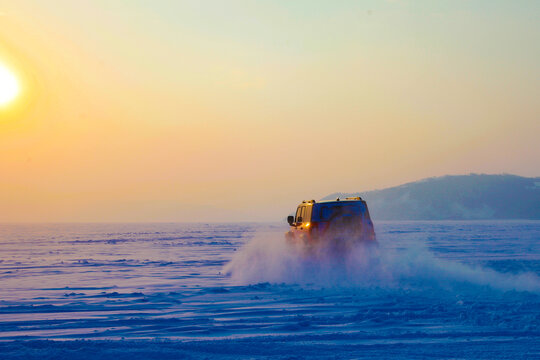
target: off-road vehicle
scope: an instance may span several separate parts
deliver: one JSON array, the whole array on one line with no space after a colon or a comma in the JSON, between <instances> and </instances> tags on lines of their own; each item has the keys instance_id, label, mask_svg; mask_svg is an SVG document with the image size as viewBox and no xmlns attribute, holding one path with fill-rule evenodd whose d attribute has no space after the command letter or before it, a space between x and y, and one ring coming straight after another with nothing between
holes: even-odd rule
<instances>
[{"instance_id":1,"label":"off-road vehicle","mask_svg":"<svg viewBox=\"0 0 540 360\"><path fill-rule=\"evenodd\" d=\"M288 216L287 220L291 228L286 234L286 240L293 242L303 244L310 246L321 245L325 245L343 247L347 248L352 245L360 243L376 243L375 231L366 202L359 197L339 199L331 201L325 201L317 202L314 200L303 201L298 207L295 216Z\"/></svg>"}]
</instances>

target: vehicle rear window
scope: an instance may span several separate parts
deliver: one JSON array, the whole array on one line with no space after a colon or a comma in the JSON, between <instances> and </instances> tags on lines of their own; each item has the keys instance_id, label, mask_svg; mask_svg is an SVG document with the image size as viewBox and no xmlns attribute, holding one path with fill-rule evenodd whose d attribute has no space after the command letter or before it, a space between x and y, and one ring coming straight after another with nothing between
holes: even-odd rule
<instances>
[{"instance_id":1,"label":"vehicle rear window","mask_svg":"<svg viewBox=\"0 0 540 360\"><path fill-rule=\"evenodd\" d=\"M363 212L363 206L360 204L330 204L324 205L320 208L320 217L321 221L329 221L334 217L342 214L344 215L357 216L361 216Z\"/></svg>"}]
</instances>

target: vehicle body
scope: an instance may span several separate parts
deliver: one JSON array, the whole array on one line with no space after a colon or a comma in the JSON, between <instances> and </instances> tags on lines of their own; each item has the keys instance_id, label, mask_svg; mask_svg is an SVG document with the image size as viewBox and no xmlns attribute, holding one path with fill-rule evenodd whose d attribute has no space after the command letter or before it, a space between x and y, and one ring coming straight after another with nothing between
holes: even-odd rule
<instances>
[{"instance_id":1,"label":"vehicle body","mask_svg":"<svg viewBox=\"0 0 540 360\"><path fill-rule=\"evenodd\" d=\"M313 247L319 245L336 246L348 248L356 245L360 243L376 243L375 231L366 202L359 197L339 199L332 201L326 201L316 202L315 200L303 201L298 207L295 216L289 216L287 220L291 227L289 232L285 233L288 241Z\"/></svg>"}]
</instances>

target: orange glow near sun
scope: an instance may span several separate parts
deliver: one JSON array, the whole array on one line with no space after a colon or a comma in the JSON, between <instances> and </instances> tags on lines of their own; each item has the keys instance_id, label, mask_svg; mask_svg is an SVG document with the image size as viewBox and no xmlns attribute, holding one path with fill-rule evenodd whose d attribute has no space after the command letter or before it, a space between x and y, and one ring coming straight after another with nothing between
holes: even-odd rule
<instances>
[{"instance_id":1,"label":"orange glow near sun","mask_svg":"<svg viewBox=\"0 0 540 360\"><path fill-rule=\"evenodd\" d=\"M0 108L7 105L16 98L20 91L20 87L17 78L12 71L2 64L0 62Z\"/></svg>"}]
</instances>

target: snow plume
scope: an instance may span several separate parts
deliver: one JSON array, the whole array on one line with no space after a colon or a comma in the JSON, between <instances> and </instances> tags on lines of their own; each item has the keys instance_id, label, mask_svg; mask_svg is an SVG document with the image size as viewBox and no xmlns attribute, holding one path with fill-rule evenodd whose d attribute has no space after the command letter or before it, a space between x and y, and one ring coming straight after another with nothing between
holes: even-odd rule
<instances>
[{"instance_id":1,"label":"snow plume","mask_svg":"<svg viewBox=\"0 0 540 360\"><path fill-rule=\"evenodd\" d=\"M256 235L253 239L237 252L233 258L225 267L225 272L233 278L236 282L246 284L257 282L290 283L296 283L300 284L313 283L324 285L345 285L351 282L355 283L370 276L373 272L369 271L369 266L375 266L371 261L378 262L377 250L375 247L359 246L352 248L348 255L340 257L331 255L335 253L334 249L319 249L315 252L306 252L305 249L285 241L283 234L276 234L266 233ZM356 279L359 275L363 279ZM329 250L327 254L323 252Z\"/></svg>"},{"instance_id":2,"label":"snow plume","mask_svg":"<svg viewBox=\"0 0 540 360\"><path fill-rule=\"evenodd\" d=\"M450 289L458 287L465 287L469 285L484 286L503 291L526 291L540 293L540 278L535 274L530 272L518 274L501 273L489 268L478 266L470 265L459 262L438 258L424 246L417 246L399 253L395 253L381 257L381 262L388 261L392 273L403 286L441 287Z\"/></svg>"},{"instance_id":3,"label":"snow plume","mask_svg":"<svg viewBox=\"0 0 540 360\"><path fill-rule=\"evenodd\" d=\"M311 284L329 287L335 286L342 287L397 287L407 289L421 288L425 289L487 286L496 290L509 291L514 290L540 293L540 278L534 273L511 274L498 272L488 268L469 265L459 262L438 258L421 243L403 250L390 250L375 246L360 244L340 252L326 247L308 253L301 247L285 242L283 234L265 233L257 235L240 249L225 267L224 272L231 277L234 282L241 284L251 284L263 282L297 284Z\"/></svg>"}]
</instances>

